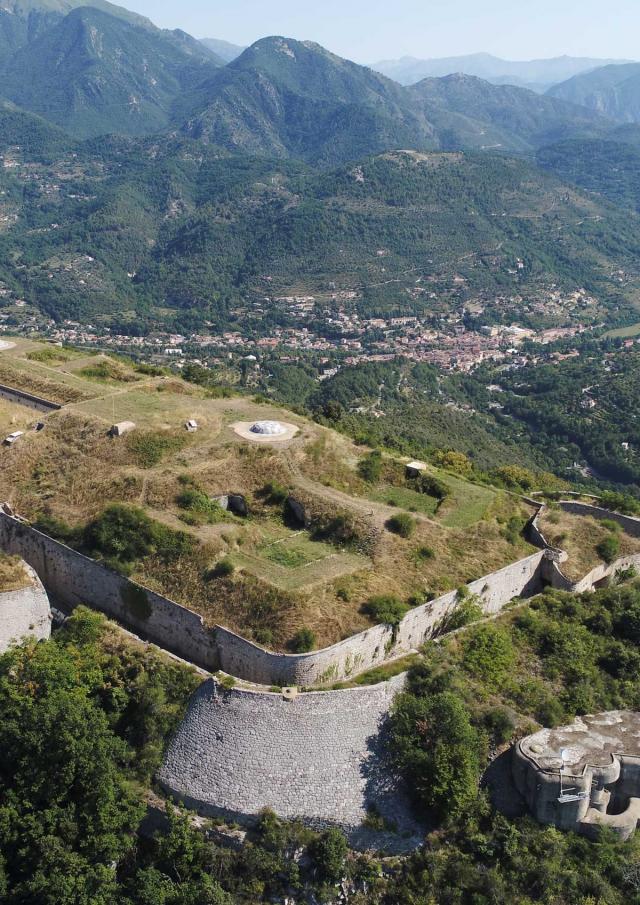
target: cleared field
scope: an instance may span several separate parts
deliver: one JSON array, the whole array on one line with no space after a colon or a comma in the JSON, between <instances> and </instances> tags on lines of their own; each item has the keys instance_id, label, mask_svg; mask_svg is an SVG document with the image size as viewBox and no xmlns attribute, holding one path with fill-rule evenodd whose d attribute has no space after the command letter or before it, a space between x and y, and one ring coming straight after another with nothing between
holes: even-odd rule
<instances>
[{"instance_id":1,"label":"cleared field","mask_svg":"<svg viewBox=\"0 0 640 905\"><path fill-rule=\"evenodd\" d=\"M441 474L442 480L452 489L452 496L444 502L438 513L438 517L444 526L454 528L464 528L476 523L484 518L489 508L496 499L497 495L496 491L492 488L476 485L447 473Z\"/></svg>"},{"instance_id":2,"label":"cleared field","mask_svg":"<svg viewBox=\"0 0 640 905\"><path fill-rule=\"evenodd\" d=\"M604 335L608 338L634 338L640 336L640 323L610 331Z\"/></svg>"},{"instance_id":3,"label":"cleared field","mask_svg":"<svg viewBox=\"0 0 640 905\"><path fill-rule=\"evenodd\" d=\"M367 495L368 499L408 511L421 513L430 516L435 516L439 501L431 496L417 492L408 488L383 484Z\"/></svg>"}]
</instances>

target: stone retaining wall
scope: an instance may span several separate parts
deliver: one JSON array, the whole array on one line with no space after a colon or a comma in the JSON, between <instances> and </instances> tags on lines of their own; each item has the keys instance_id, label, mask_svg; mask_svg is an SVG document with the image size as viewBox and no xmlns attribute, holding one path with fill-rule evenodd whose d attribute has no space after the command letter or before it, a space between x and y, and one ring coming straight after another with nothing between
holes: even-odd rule
<instances>
[{"instance_id":1,"label":"stone retaining wall","mask_svg":"<svg viewBox=\"0 0 640 905\"><path fill-rule=\"evenodd\" d=\"M19 389L0 384L0 397L10 402L28 407L40 412L47 413L60 410L63 407L59 404Z\"/></svg>"},{"instance_id":2,"label":"stone retaining wall","mask_svg":"<svg viewBox=\"0 0 640 905\"><path fill-rule=\"evenodd\" d=\"M635 538L640 537L640 519L619 513L594 505L573 501L561 501L557 504L562 510L568 513L583 516L590 516L597 519L605 519L614 521L623 527L626 532Z\"/></svg>"},{"instance_id":3,"label":"stone retaining wall","mask_svg":"<svg viewBox=\"0 0 640 905\"><path fill-rule=\"evenodd\" d=\"M0 593L0 653L6 651L12 643L19 643L25 636L41 640L49 638L51 631L51 612L46 592L36 573L30 566L26 566L29 583L22 589Z\"/></svg>"},{"instance_id":4,"label":"stone retaining wall","mask_svg":"<svg viewBox=\"0 0 640 905\"><path fill-rule=\"evenodd\" d=\"M5 513L0 512L0 548L9 553L19 555L34 569L50 595L70 607L85 604L101 611L118 621L141 637L158 645L181 657L209 670L217 670L217 650L213 633L207 631L200 616L174 602L136 584L120 574L66 546Z\"/></svg>"},{"instance_id":5,"label":"stone retaining wall","mask_svg":"<svg viewBox=\"0 0 640 905\"><path fill-rule=\"evenodd\" d=\"M165 790L200 814L251 823L263 808L271 808L284 818L297 818L316 828L337 824L349 834L353 845L412 849L420 839L402 785L386 770L383 756L385 724L391 703L404 684L404 675L379 685L341 691L298 694L293 700L285 700L282 695L223 688L214 680L205 681L193 695L186 716L172 742L157 778ZM400 835L387 834L388 840L361 827L369 809L374 808L383 817L397 824Z\"/></svg>"},{"instance_id":6,"label":"stone retaining wall","mask_svg":"<svg viewBox=\"0 0 640 905\"><path fill-rule=\"evenodd\" d=\"M224 627L207 628L201 616L191 610L147 589L56 541L5 513L0 512L0 548L19 555L33 567L50 593L72 608L83 602L102 611L142 637L193 663L210 671L222 670L238 678L268 686L322 686L353 677L359 673L417 649L434 635L458 604L457 592L453 591L408 612L396 629L386 625L378 625L325 649L305 654L279 654L264 649ZM479 597L485 615L496 614L514 598L531 596L541 591L546 583L565 590L587 590L608 575L596 570L576 585L565 578L558 564L564 554L560 551L543 549L539 552L469 584L469 591ZM608 568L610 575L626 565L617 563ZM540 532L541 544L547 543ZM629 518L621 516L624 525Z\"/></svg>"}]
</instances>

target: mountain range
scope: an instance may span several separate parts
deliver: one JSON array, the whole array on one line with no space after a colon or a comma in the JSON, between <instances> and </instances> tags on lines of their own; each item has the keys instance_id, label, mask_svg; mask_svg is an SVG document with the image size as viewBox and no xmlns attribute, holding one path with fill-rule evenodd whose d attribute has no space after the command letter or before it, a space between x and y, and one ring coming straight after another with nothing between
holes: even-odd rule
<instances>
[{"instance_id":1,"label":"mountain range","mask_svg":"<svg viewBox=\"0 0 640 905\"><path fill-rule=\"evenodd\" d=\"M239 57L246 47L237 45L224 40L212 38L205 38L200 41L220 59L226 63L230 62Z\"/></svg>"},{"instance_id":2,"label":"mountain range","mask_svg":"<svg viewBox=\"0 0 640 905\"><path fill-rule=\"evenodd\" d=\"M2 11L4 41L0 55L0 98L45 118L81 139L111 132L133 136L173 131L227 148L330 165L392 148L406 147L424 150L466 148L529 152L546 142L575 137L602 137L611 124L596 111L514 87L497 86L475 78L453 76L405 87L369 69L335 56L316 44L277 37L261 39L225 66L222 56L183 32L158 29L151 22L105 3L83 8L71 0L29 0L25 5L13 0L14 6Z\"/></svg>"},{"instance_id":3,"label":"mountain range","mask_svg":"<svg viewBox=\"0 0 640 905\"><path fill-rule=\"evenodd\" d=\"M559 99L579 104L613 119L623 122L640 123L640 63L630 63L623 65L611 65L580 75L552 88L548 94Z\"/></svg>"},{"instance_id":4,"label":"mountain range","mask_svg":"<svg viewBox=\"0 0 640 905\"><path fill-rule=\"evenodd\" d=\"M525 61L511 61L502 59L486 53L477 53L470 55L430 59L421 59L413 57L404 57L400 59L381 61L372 65L373 69L404 85L412 85L425 78L440 77L459 73L478 77L495 84L509 84L527 88L542 93L551 87L573 77L608 65L628 61L564 56L554 58Z\"/></svg>"}]
</instances>

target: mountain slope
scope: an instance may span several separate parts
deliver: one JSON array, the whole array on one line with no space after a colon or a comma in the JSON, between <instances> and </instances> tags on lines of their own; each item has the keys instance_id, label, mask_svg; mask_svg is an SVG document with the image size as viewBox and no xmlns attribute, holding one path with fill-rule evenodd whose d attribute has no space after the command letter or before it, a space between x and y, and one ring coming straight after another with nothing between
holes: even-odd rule
<instances>
[{"instance_id":1,"label":"mountain slope","mask_svg":"<svg viewBox=\"0 0 640 905\"><path fill-rule=\"evenodd\" d=\"M434 124L441 138L441 146L450 148L469 147L525 151L568 136L604 134L612 125L598 114L550 97L545 97L515 86L496 86L477 78L461 74L438 79L427 79L406 90Z\"/></svg>"},{"instance_id":2,"label":"mountain slope","mask_svg":"<svg viewBox=\"0 0 640 905\"><path fill-rule=\"evenodd\" d=\"M519 298L529 312L532 299L547 299L552 284L572 291L584 286L599 299L594 315L604 321L607 309L628 306L634 287L628 279L622 285L617 275L622 270L632 275L640 257L638 218L571 188L523 161L487 154L388 152L320 175L297 163L221 152L219 148L189 140L101 141L61 151L52 164L34 165L34 156L12 152L12 167L0 169L3 228L0 232L0 283L56 318L120 317L132 311L192 330L207 323L261 333L283 320L283 312L264 304L265 296L309 294L329 299L336 290L354 293L361 312L450 313L470 298L482 298L488 317L522 319L531 315L508 307L507 297ZM252 316L254 301L261 313Z\"/></svg>"},{"instance_id":3,"label":"mountain slope","mask_svg":"<svg viewBox=\"0 0 640 905\"><path fill-rule=\"evenodd\" d=\"M283 157L299 157L314 163L331 164L392 148L494 148L522 152L567 136L603 134L610 125L599 114L522 89L493 85L479 79L458 76L427 80L407 89L368 69L337 57L315 44L276 37L259 41L186 98L183 109L185 133L230 148Z\"/></svg>"},{"instance_id":4,"label":"mountain slope","mask_svg":"<svg viewBox=\"0 0 640 905\"><path fill-rule=\"evenodd\" d=\"M556 84L584 72L622 61L562 56L555 58L526 61L508 61L486 53L478 53L470 55L445 58L423 59L413 57L377 62L372 68L405 85L411 85L426 78L441 77L458 73L479 77L495 84L512 84L541 92Z\"/></svg>"},{"instance_id":5,"label":"mountain slope","mask_svg":"<svg viewBox=\"0 0 640 905\"><path fill-rule=\"evenodd\" d=\"M176 96L216 70L217 64L210 53L191 37L181 32L164 32L151 26L141 26L93 8L85 7L76 9L17 51L4 66L2 77L4 95L20 106L49 119L80 138L114 131L134 135L162 129L168 124L171 107Z\"/></svg>"},{"instance_id":6,"label":"mountain slope","mask_svg":"<svg viewBox=\"0 0 640 905\"><path fill-rule=\"evenodd\" d=\"M590 73L578 76L553 87L549 93L553 97L579 104L622 122L640 122L640 62L623 65L606 66Z\"/></svg>"},{"instance_id":7,"label":"mountain slope","mask_svg":"<svg viewBox=\"0 0 640 905\"><path fill-rule=\"evenodd\" d=\"M552 172L564 181L573 183L590 192L596 193L621 206L640 212L640 147L615 141L591 140L589 141L566 141L540 149L537 155L537 163L545 169Z\"/></svg>"},{"instance_id":8,"label":"mountain slope","mask_svg":"<svg viewBox=\"0 0 640 905\"><path fill-rule=\"evenodd\" d=\"M75 8L88 5L87 0L4 0L0 9L0 65L5 62L19 49L58 23ZM152 23L144 17L104 0L93 0L91 6L122 20L141 27L153 29Z\"/></svg>"},{"instance_id":9,"label":"mountain slope","mask_svg":"<svg viewBox=\"0 0 640 905\"><path fill-rule=\"evenodd\" d=\"M280 156L296 156L319 162L336 162L393 146L436 147L437 141L431 126L400 86L369 70L334 55L315 44L274 37L260 40L198 89L188 100L193 111L184 128L187 134L232 148Z\"/></svg>"}]
</instances>

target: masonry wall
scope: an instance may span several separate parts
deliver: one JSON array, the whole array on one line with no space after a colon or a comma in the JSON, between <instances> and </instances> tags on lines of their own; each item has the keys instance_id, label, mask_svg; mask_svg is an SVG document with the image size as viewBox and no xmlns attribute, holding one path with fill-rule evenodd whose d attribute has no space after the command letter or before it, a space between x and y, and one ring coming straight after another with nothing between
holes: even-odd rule
<instances>
[{"instance_id":1,"label":"masonry wall","mask_svg":"<svg viewBox=\"0 0 640 905\"><path fill-rule=\"evenodd\" d=\"M85 604L101 611L120 622L140 636L206 669L216 670L218 666L214 634L205 629L201 616L174 602L138 585L101 564L90 559L0 511L0 547L6 552L21 556L35 571L50 595L71 607Z\"/></svg>"},{"instance_id":2,"label":"masonry wall","mask_svg":"<svg viewBox=\"0 0 640 905\"><path fill-rule=\"evenodd\" d=\"M640 537L640 519L614 512L604 508L579 502L569 501L562 501L557 504L562 510L568 513L583 516L589 516L599 519L607 519L616 522L621 525L628 534L634 537Z\"/></svg>"},{"instance_id":3,"label":"masonry wall","mask_svg":"<svg viewBox=\"0 0 640 905\"><path fill-rule=\"evenodd\" d=\"M346 678L378 665L391 657L400 656L418 648L435 633L457 604L457 592L453 591L431 602L410 611L401 622L395 633L390 626L379 625L323 650L301 655L272 654L224 628L216 628L220 668L233 675L246 677L261 684L309 686L327 684ZM496 613L515 597L530 596L541 591L544 583L543 566L545 551L540 552L470 584L469 591L480 596L484 612L489 615Z\"/></svg>"},{"instance_id":4,"label":"masonry wall","mask_svg":"<svg viewBox=\"0 0 640 905\"><path fill-rule=\"evenodd\" d=\"M0 653L6 651L11 644L20 642L25 636L41 640L49 638L51 631L51 613L48 598L43 586L34 570L29 568L31 583L22 589L0 593Z\"/></svg>"},{"instance_id":5,"label":"masonry wall","mask_svg":"<svg viewBox=\"0 0 640 905\"><path fill-rule=\"evenodd\" d=\"M307 654L291 655L272 653L222 627L208 630L198 614L135 583L0 511L0 547L8 552L18 554L33 567L50 593L72 608L83 603L102 611L142 637L208 670L222 670L236 677L264 685L297 686L323 685L348 678L373 666L417 648L432 636L457 603L455 591L408 612L395 633L389 626L379 625L326 649ZM470 591L480 597L486 614L496 613L515 597L532 595L542 589L544 550L469 585Z\"/></svg>"},{"instance_id":6,"label":"masonry wall","mask_svg":"<svg viewBox=\"0 0 640 905\"><path fill-rule=\"evenodd\" d=\"M49 413L53 411L57 411L61 409L61 405L29 393L25 391L13 388L0 384L0 397L10 402L22 405L44 413Z\"/></svg>"}]
</instances>

